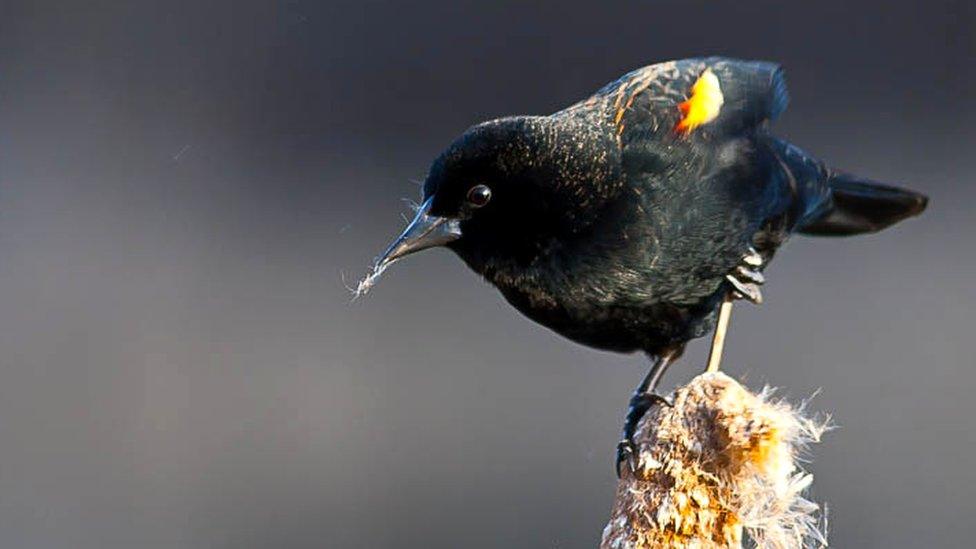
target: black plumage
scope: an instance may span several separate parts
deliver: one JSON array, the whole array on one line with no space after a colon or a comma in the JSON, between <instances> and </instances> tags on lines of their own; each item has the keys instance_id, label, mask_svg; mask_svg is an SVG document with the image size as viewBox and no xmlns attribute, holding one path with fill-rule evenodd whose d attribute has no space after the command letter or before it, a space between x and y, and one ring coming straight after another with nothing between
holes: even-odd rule
<instances>
[{"instance_id":1,"label":"black plumage","mask_svg":"<svg viewBox=\"0 0 976 549\"><path fill-rule=\"evenodd\" d=\"M624 352L643 351L654 357L679 355L688 340L704 335L713 327L718 306L727 295L747 295L762 279L760 272L791 234L845 235L876 231L925 209L925 196L839 173L768 131L769 124L787 107L787 93L782 71L776 64L717 58L700 58L652 65L630 73L600 89L592 97L549 116L515 116L483 123L470 128L435 160L424 185L424 204L414 223L378 263L377 273L399 257L431 245L446 245L497 288L521 313L571 339L593 347ZM687 110L701 78L712 87L702 92L699 113Z\"/></svg>"},{"instance_id":2,"label":"black plumage","mask_svg":"<svg viewBox=\"0 0 976 549\"><path fill-rule=\"evenodd\" d=\"M925 198L911 192L864 186L858 200L848 199L848 182L802 151L769 133L766 125L785 108L787 97L782 72L775 64L710 58L657 64L632 72L599 90L593 97L552 115L510 117L479 124L463 134L434 163L424 186L424 199L432 198L429 215L460 219L461 237L447 244L474 270L496 286L511 304L532 319L582 344L617 351L643 350L652 355L706 333L714 321L715 308L730 287L726 278L753 246L763 257L765 263L792 232L845 233L872 231L922 210ZM683 115L677 105L686 100L695 81L707 68L715 73L725 99L717 118L686 134L674 129ZM466 192L479 183L491 188L492 198L483 208L466 207ZM865 214L835 213L837 205ZM845 183L838 197L836 181Z\"/></svg>"}]
</instances>

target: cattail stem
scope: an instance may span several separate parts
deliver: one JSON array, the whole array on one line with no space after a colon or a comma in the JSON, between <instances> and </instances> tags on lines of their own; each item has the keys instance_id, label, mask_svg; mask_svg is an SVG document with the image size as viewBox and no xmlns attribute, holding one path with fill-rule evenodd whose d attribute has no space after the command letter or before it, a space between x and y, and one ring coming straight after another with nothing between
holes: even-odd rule
<instances>
[{"instance_id":1,"label":"cattail stem","mask_svg":"<svg viewBox=\"0 0 976 549\"><path fill-rule=\"evenodd\" d=\"M724 299L720 307L719 314L713 338L707 366L705 373L712 373L719 370L724 348L724 344L730 321L733 303L733 299L731 295L727 295Z\"/></svg>"}]
</instances>

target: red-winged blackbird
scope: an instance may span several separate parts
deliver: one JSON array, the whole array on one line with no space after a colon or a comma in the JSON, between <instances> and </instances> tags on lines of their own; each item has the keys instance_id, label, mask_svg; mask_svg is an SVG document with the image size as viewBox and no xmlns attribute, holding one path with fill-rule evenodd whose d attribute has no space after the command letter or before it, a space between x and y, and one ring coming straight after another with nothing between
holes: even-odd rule
<instances>
[{"instance_id":1,"label":"red-winged blackbird","mask_svg":"<svg viewBox=\"0 0 976 549\"><path fill-rule=\"evenodd\" d=\"M632 434L637 421L651 404L661 399L652 393L667 366L680 355L687 342L712 330L721 304L734 297L759 302L762 271L780 245L794 232L811 235L849 235L875 232L925 209L925 196L838 172L769 132L766 126L786 108L787 92L782 71L776 64L702 57L653 65L630 73L600 89L593 96L552 115L508 117L479 124L466 131L435 160L424 183L422 206L411 224L378 261L359 290L365 291L385 267L403 256L433 246L447 246L498 289L521 313L571 339L596 348L625 352L644 351L656 362L633 397L617 459L633 461Z\"/></svg>"}]
</instances>

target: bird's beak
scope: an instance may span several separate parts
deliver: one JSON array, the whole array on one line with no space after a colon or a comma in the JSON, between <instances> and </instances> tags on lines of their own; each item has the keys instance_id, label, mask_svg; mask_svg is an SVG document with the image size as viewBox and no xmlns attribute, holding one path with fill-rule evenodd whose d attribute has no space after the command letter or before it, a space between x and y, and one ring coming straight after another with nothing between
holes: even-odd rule
<instances>
[{"instance_id":1,"label":"bird's beak","mask_svg":"<svg viewBox=\"0 0 976 549\"><path fill-rule=\"evenodd\" d=\"M429 198L419 208L414 218L404 231L386 250L376 261L371 273L361 281L356 291L357 296L366 293L376 281L385 269L398 260L403 257L428 248L445 245L461 237L459 220L431 215L429 212L433 198Z\"/></svg>"},{"instance_id":2,"label":"bird's beak","mask_svg":"<svg viewBox=\"0 0 976 549\"><path fill-rule=\"evenodd\" d=\"M407 255L432 247L444 245L461 237L461 230L457 220L429 215L429 212L433 198L430 198L421 205L412 221L400 236L392 243L378 260L377 267L384 267Z\"/></svg>"}]
</instances>

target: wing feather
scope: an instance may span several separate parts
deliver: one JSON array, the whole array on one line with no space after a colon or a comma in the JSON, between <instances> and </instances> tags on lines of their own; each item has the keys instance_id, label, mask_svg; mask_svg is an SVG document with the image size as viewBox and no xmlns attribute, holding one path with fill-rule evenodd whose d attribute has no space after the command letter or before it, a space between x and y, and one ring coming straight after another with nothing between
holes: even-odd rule
<instances>
[{"instance_id":1,"label":"wing feather","mask_svg":"<svg viewBox=\"0 0 976 549\"><path fill-rule=\"evenodd\" d=\"M597 112L613 125L622 142L638 137L660 136L666 132L671 133L682 123L700 80L714 78L717 82L719 97L707 97L708 101L717 112L700 125L698 130L706 134L727 136L749 131L773 120L785 110L788 102L788 94L782 68L777 64L759 61L745 61L719 57L709 57L659 63L635 70L606 85L589 98L572 106L561 113Z\"/></svg>"}]
</instances>

